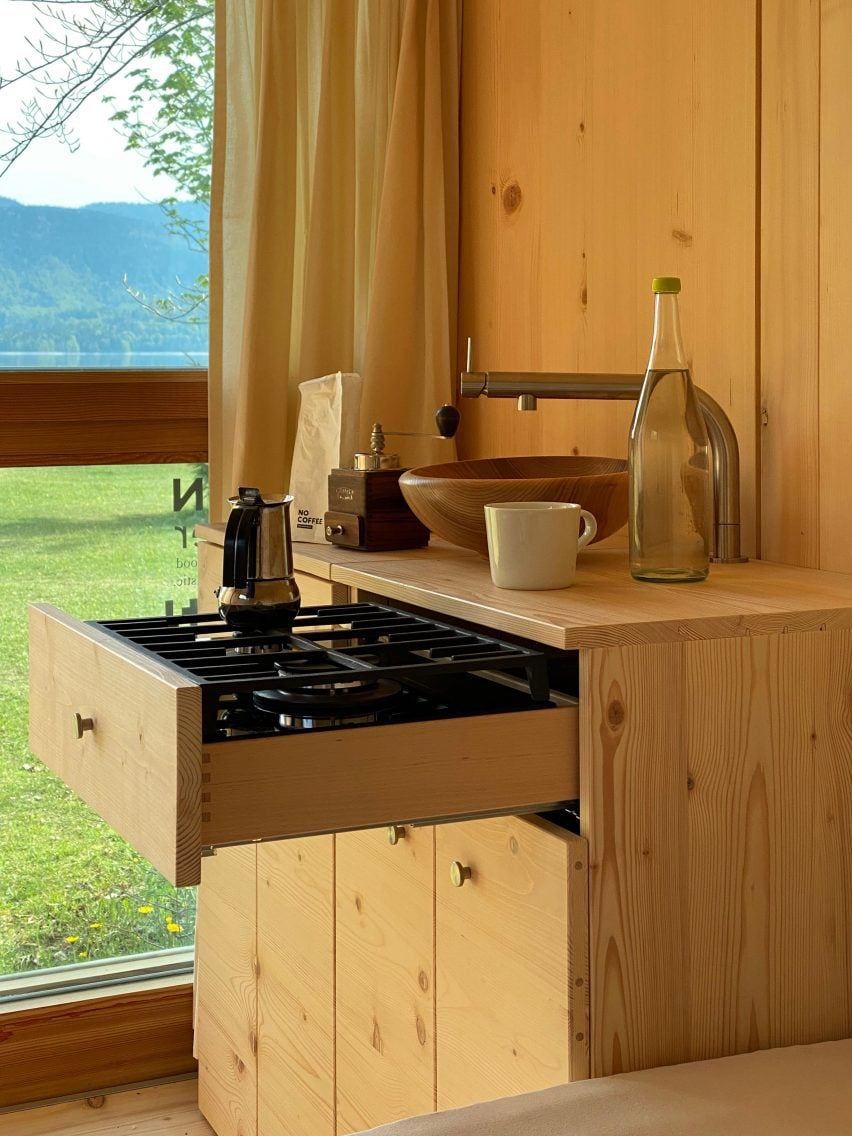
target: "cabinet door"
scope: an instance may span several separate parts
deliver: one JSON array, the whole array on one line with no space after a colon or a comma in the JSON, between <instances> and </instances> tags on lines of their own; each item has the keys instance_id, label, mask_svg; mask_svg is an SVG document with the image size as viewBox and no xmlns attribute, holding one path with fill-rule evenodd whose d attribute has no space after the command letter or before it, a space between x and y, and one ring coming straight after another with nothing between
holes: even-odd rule
<instances>
[{"instance_id":1,"label":"cabinet door","mask_svg":"<svg viewBox=\"0 0 852 1136\"><path fill-rule=\"evenodd\" d=\"M195 1004L195 1047L199 1065L199 1107L219 1136L254 1136L257 1132L257 1056L255 971L256 967L256 846L221 849L215 856L204 859L198 897L196 936Z\"/></svg>"},{"instance_id":2,"label":"cabinet door","mask_svg":"<svg viewBox=\"0 0 852 1136\"><path fill-rule=\"evenodd\" d=\"M370 830L337 836L337 1086L338 1135L370 1128L407 1116L434 1110L434 1037L433 927L434 829L430 826Z\"/></svg>"},{"instance_id":3,"label":"cabinet door","mask_svg":"<svg viewBox=\"0 0 852 1136\"><path fill-rule=\"evenodd\" d=\"M437 1108L460 1107L479 1100L533 1091L588 1075L586 1012L587 988L587 863L584 840L537 818L508 817L439 826L436 830Z\"/></svg>"},{"instance_id":4,"label":"cabinet door","mask_svg":"<svg viewBox=\"0 0 852 1136\"><path fill-rule=\"evenodd\" d=\"M319 836L258 845L257 886L258 934L258 1133L264 1136L334 1136L334 836Z\"/></svg>"}]
</instances>

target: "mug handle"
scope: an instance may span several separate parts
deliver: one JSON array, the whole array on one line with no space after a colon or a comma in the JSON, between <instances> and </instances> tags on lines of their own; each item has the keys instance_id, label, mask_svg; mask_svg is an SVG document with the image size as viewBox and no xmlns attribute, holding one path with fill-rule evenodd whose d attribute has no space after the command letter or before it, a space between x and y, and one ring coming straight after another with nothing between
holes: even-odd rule
<instances>
[{"instance_id":1,"label":"mug handle","mask_svg":"<svg viewBox=\"0 0 852 1136\"><path fill-rule=\"evenodd\" d=\"M597 523L595 517L588 510L581 509L580 518L584 525L583 529L578 538L578 548L581 548L588 544L595 536L597 532Z\"/></svg>"}]
</instances>

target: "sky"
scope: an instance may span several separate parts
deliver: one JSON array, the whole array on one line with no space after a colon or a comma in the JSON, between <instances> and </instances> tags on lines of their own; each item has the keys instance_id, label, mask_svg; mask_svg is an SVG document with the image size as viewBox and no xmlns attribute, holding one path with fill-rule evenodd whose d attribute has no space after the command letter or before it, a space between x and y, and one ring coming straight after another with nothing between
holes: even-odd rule
<instances>
[{"instance_id":1,"label":"sky","mask_svg":"<svg viewBox=\"0 0 852 1136\"><path fill-rule=\"evenodd\" d=\"M72 207L103 201L158 201L173 191L169 179L155 177L145 170L139 155L125 152L123 139L108 120L110 112L96 95L74 115L74 133L80 145L75 153L53 138L37 140L10 168L0 171L0 197L14 198L21 203ZM5 81L15 74L17 62L33 55L25 40L26 35L37 35L34 0L0 0L0 73ZM8 139L4 128L18 119L22 98L26 96L25 84L21 83L0 89L0 151L6 149Z\"/></svg>"}]
</instances>

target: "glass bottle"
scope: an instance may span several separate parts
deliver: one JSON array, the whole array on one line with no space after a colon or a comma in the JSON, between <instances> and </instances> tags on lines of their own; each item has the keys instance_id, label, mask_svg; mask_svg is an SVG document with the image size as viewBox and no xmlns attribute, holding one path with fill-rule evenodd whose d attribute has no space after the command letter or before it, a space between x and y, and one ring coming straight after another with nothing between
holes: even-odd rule
<instances>
[{"instance_id":1,"label":"glass bottle","mask_svg":"<svg viewBox=\"0 0 852 1136\"><path fill-rule=\"evenodd\" d=\"M705 422L689 372L681 338L677 296L680 291L680 279L673 277L654 278L652 288L655 298L654 332L649 361L630 429L628 456L629 496L629 552L631 573L636 580L657 582L690 582L704 580L708 574L713 512L710 448Z\"/></svg>"}]
</instances>

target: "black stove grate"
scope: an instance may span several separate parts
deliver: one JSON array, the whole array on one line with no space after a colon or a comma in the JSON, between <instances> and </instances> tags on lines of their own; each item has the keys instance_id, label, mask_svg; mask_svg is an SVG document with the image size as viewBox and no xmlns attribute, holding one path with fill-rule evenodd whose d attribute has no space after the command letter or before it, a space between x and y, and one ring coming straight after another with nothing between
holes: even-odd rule
<instances>
[{"instance_id":1,"label":"black stove grate","mask_svg":"<svg viewBox=\"0 0 852 1136\"><path fill-rule=\"evenodd\" d=\"M207 740L214 734L220 700L284 685L291 690L360 676L419 684L442 675L488 672L523 674L532 702L547 703L549 696L548 660L543 652L373 602L302 608L290 630L249 633L231 630L217 615L190 615L99 621L94 625L158 659L200 685Z\"/></svg>"}]
</instances>

